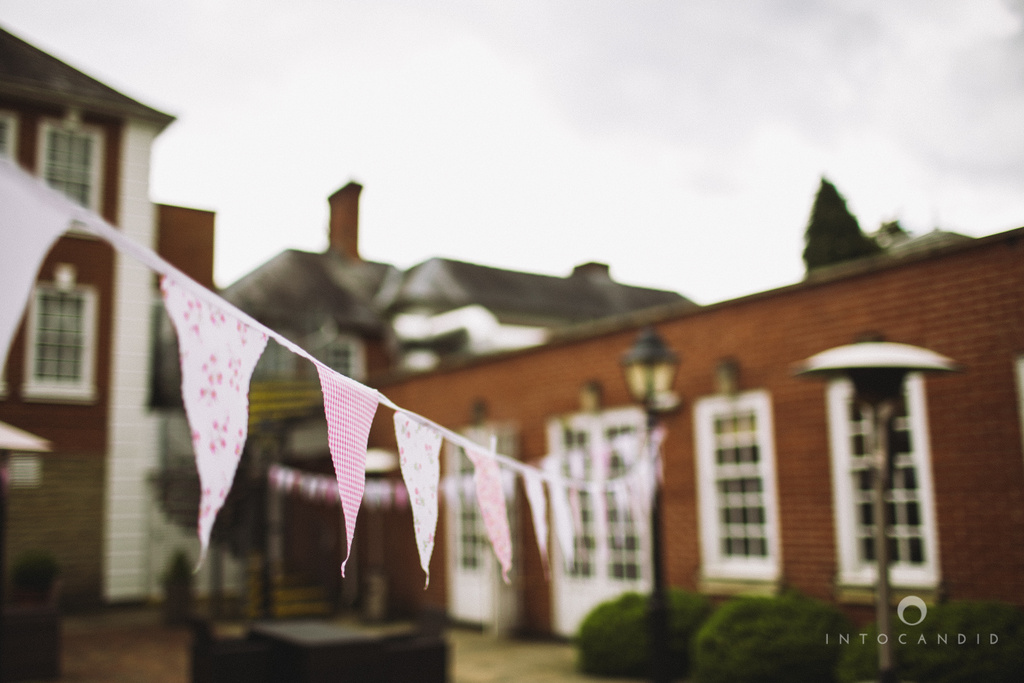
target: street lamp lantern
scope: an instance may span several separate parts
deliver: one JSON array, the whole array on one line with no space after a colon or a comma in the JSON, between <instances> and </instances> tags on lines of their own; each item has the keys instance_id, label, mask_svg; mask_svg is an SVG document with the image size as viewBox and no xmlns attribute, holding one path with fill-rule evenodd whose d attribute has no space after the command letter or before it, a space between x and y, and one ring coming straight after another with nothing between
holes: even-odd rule
<instances>
[{"instance_id":1,"label":"street lamp lantern","mask_svg":"<svg viewBox=\"0 0 1024 683\"><path fill-rule=\"evenodd\" d=\"M658 414L674 407L678 402L671 391L679 363L678 355L668 348L652 327L646 327L641 331L632 347L621 358L626 383L632 397L644 406L646 414L646 442L649 446L653 443L652 434L657 424ZM652 683L666 683L670 680L668 642L668 608L665 594L661 534L661 463L655 463L655 475L650 512L652 576L652 590L648 607L651 652L650 657L650 679Z\"/></svg>"},{"instance_id":2,"label":"street lamp lantern","mask_svg":"<svg viewBox=\"0 0 1024 683\"><path fill-rule=\"evenodd\" d=\"M796 374L813 377L848 378L854 386L854 398L872 424L874 483L873 518L875 522L874 550L877 563L876 614L878 633L879 683L895 683L898 679L891 643L890 622L890 586L887 529L888 524L886 495L889 489L892 466L889 439L893 419L902 398L905 377L912 372L950 372L959 369L954 361L935 352L911 345L887 342L861 342L827 350L811 357L798 366Z\"/></svg>"},{"instance_id":3,"label":"street lamp lantern","mask_svg":"<svg viewBox=\"0 0 1024 683\"><path fill-rule=\"evenodd\" d=\"M632 347L622 357L626 383L632 397L647 408L658 407L671 395L671 390L679 363L678 355L668 348L653 327L646 327L641 331Z\"/></svg>"}]
</instances>

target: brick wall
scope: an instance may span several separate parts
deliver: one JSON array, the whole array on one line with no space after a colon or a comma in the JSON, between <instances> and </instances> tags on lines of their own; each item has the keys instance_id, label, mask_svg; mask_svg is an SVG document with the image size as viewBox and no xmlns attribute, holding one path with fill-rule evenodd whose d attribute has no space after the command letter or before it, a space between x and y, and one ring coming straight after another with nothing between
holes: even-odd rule
<instances>
[{"instance_id":1,"label":"brick wall","mask_svg":"<svg viewBox=\"0 0 1024 683\"><path fill-rule=\"evenodd\" d=\"M7 550L8 572L21 554L27 551L44 550L55 554L61 569L61 602L63 606L72 608L98 605L101 601L104 476L103 453L91 453L58 451L38 455L41 462L41 480L38 486L27 488L10 488L7 528Z\"/></svg>"},{"instance_id":2,"label":"brick wall","mask_svg":"<svg viewBox=\"0 0 1024 683\"><path fill-rule=\"evenodd\" d=\"M579 411L580 387L594 379L602 385L605 407L629 404L618 360L631 345L642 322L651 322L682 359L676 389L684 401L681 409L667 418L665 502L666 570L670 584L695 590L700 570L692 408L694 400L715 393L715 367L725 357L739 360L741 390L764 389L771 393L774 423L783 582L817 598L833 599L837 566L824 383L793 376L794 364L816 353L872 335L925 347L951 357L965 366L961 374L926 379L942 588L952 598L1002 600L1024 605L1018 578L1024 574L1024 545L1010 540L1024 538L1024 466L1013 364L1024 348L1024 231L1015 231L940 252L901 260L874 259L836 269L811 281L690 312L670 311L601 328L595 325L572 340L379 384L383 393L400 405L454 429L470 423L473 403L483 399L491 420L512 422L519 427L521 459L532 461L546 454L545 424L550 417ZM524 542L520 558L528 629L550 629L549 585L543 579L525 504L520 511ZM445 604L443 523L433 559L431 587L421 598L422 604ZM380 409L370 445L394 446L390 410ZM414 566L392 566L393 580L423 582Z\"/></svg>"}]
</instances>

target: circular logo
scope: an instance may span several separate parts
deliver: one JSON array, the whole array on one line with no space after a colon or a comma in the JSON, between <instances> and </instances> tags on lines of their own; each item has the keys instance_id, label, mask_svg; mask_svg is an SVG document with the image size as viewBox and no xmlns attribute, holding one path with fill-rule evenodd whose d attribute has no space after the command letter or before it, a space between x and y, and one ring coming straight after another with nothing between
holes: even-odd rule
<instances>
[{"instance_id":1,"label":"circular logo","mask_svg":"<svg viewBox=\"0 0 1024 683\"><path fill-rule=\"evenodd\" d=\"M921 623L925 618L927 614L927 606L921 598L912 595L906 597L900 601L897 611L899 618L905 624L909 626L914 626ZM909 607L916 607L920 610L921 614L917 620L912 622L907 620L904 616L905 610Z\"/></svg>"}]
</instances>

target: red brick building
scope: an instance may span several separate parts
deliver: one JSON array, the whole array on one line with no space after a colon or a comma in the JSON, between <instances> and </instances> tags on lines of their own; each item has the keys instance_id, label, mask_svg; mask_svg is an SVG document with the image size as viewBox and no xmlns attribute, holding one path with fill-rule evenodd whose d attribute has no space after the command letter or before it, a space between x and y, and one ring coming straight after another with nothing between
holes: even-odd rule
<instances>
[{"instance_id":1,"label":"red brick building","mask_svg":"<svg viewBox=\"0 0 1024 683\"><path fill-rule=\"evenodd\" d=\"M88 233L72 228L58 239L42 263L19 328L0 371L0 419L51 441L52 453L14 453L11 464L6 558L9 566L25 551L42 550L53 553L61 566L62 602L71 607L147 598L159 584L164 562L151 558L155 535L170 542L174 530L164 531L150 508L148 474L159 458L157 419L149 409L153 315L160 300L152 271ZM133 100L0 28L0 153L106 220L134 240L153 248L204 284L212 285L214 215L210 212L153 204L148 194L152 144L174 117ZM18 236L5 235L2 250L17 242Z\"/></svg>"},{"instance_id":2,"label":"red brick building","mask_svg":"<svg viewBox=\"0 0 1024 683\"><path fill-rule=\"evenodd\" d=\"M479 437L497 433L500 450L529 463L560 453L564 471L591 472L593 455L603 449L616 467L621 434L640 429L641 416L626 392L618 361L644 325L652 324L681 359L676 388L682 406L665 417L663 524L669 585L721 596L744 592L776 592L785 586L845 606L853 613L869 614L874 578L869 494L859 434L864 427L849 404L849 386L794 377L795 364L822 350L870 338L922 346L955 359L964 371L950 376L908 378L906 410L898 422L892 513L895 561L892 574L897 593L912 593L926 599L991 599L1024 605L1024 471L1021 386L1024 381L1024 228L989 237L896 257L880 256L830 268L798 284L697 309L668 307L606 323L583 326L545 346L374 382L395 404ZM467 499L450 496L440 518L429 589L424 591L408 516L393 519L385 539L392 608L400 612L441 605L455 618L541 632L572 633L579 619L595 602L627 589L646 590L650 582L647 528L611 497L576 500L582 518L572 567L560 562L554 536L550 581L544 575L520 485L510 511L516 534L513 586L499 586L493 556ZM390 410L380 409L370 446L394 447ZM446 473L454 474L459 455L451 448ZM731 367L734 387L719 378Z\"/></svg>"}]
</instances>

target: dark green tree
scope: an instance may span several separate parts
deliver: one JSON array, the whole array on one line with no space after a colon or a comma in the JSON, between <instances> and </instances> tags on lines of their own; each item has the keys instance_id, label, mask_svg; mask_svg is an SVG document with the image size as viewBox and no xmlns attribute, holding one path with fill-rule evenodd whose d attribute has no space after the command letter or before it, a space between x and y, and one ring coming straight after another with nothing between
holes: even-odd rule
<instances>
[{"instance_id":1,"label":"dark green tree","mask_svg":"<svg viewBox=\"0 0 1024 683\"><path fill-rule=\"evenodd\" d=\"M813 205L805 234L805 245L803 257L807 271L880 252L880 247L862 232L857 220L847 208L845 200L832 183L823 177Z\"/></svg>"}]
</instances>

